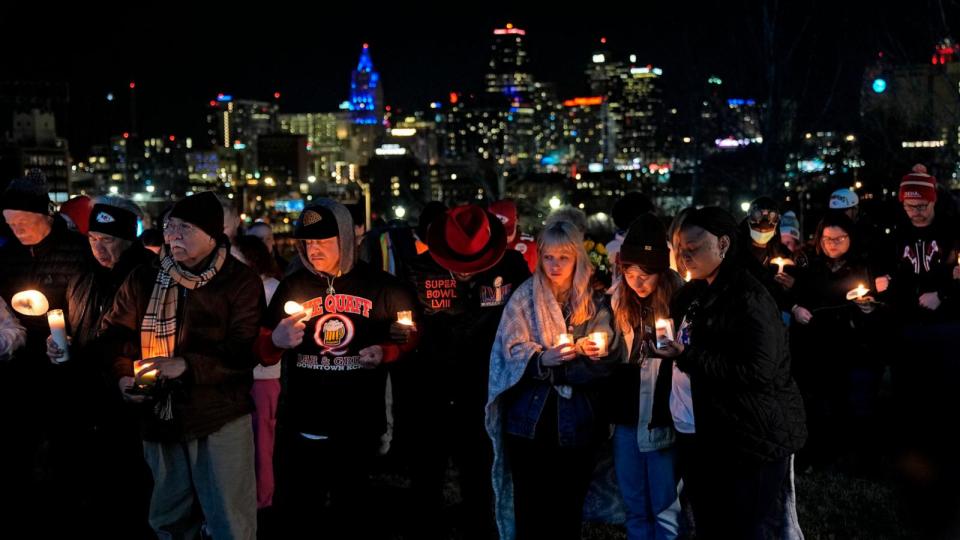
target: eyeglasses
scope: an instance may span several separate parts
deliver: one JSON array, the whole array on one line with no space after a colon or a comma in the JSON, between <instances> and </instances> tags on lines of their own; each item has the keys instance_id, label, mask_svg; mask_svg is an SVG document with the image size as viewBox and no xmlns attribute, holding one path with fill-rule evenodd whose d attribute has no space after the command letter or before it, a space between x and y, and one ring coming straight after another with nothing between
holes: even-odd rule
<instances>
[{"instance_id":1,"label":"eyeglasses","mask_svg":"<svg viewBox=\"0 0 960 540\"><path fill-rule=\"evenodd\" d=\"M904 210L908 213L922 213L926 211L929 207L930 203L915 204L910 204L904 203L903 206Z\"/></svg>"},{"instance_id":2,"label":"eyeglasses","mask_svg":"<svg viewBox=\"0 0 960 540\"><path fill-rule=\"evenodd\" d=\"M163 232L165 235L176 236L178 235L183 236L191 236L197 229L196 227L188 223L173 223L169 222L164 223Z\"/></svg>"},{"instance_id":3,"label":"eyeglasses","mask_svg":"<svg viewBox=\"0 0 960 540\"><path fill-rule=\"evenodd\" d=\"M844 243L849 239L849 235L843 235L835 237L821 236L821 242L826 243L833 245L840 245Z\"/></svg>"}]
</instances>

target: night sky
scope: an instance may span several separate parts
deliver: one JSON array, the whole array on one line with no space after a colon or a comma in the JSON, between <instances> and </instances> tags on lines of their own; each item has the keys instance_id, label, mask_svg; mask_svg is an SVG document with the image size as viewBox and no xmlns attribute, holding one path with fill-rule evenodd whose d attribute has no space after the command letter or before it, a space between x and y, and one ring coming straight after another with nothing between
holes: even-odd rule
<instances>
[{"instance_id":1,"label":"night sky","mask_svg":"<svg viewBox=\"0 0 960 540\"><path fill-rule=\"evenodd\" d=\"M633 2L631 8L597 9L602 3L583 3L567 9L524 11L487 2L450 2L408 12L401 2L382 6L353 2L357 10L329 12L317 2L310 8L259 6L238 9L239 3L223 3L215 9L179 8L145 9L60 13L51 21L51 12L18 15L0 20L0 81L54 81L70 83L70 104L58 111L58 131L69 138L75 154L128 128L127 83L136 80L140 135L147 136L179 135L204 139L204 105L220 91L244 98L269 99L279 90L282 113L333 111L347 96L349 78L363 42L370 43L374 63L382 78L387 104L406 110L423 109L429 101L445 99L450 91L480 92L494 28L510 22L527 31L526 44L535 78L556 83L561 99L586 94L585 69L602 36L616 59L636 54L639 62L663 67L667 101L681 108L710 74L723 78L728 96L763 99L767 90L761 44L761 2L735 0L700 6L692 2ZM935 43L945 36L960 36L960 0L882 3L881 2L767 2L777 16L777 55L783 78L783 94L799 103L797 129L857 129L860 86L863 70L882 49L893 62L920 63L928 61ZM9 129L9 118L1 119L0 132ZM109 91L118 96L112 104L104 98Z\"/></svg>"}]
</instances>

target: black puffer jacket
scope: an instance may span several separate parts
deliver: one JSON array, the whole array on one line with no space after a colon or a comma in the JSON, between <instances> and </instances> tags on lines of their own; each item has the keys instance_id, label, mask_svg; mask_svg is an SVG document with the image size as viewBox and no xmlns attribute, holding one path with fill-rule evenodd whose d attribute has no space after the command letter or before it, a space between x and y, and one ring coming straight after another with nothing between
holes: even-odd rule
<instances>
[{"instance_id":1,"label":"black puffer jacket","mask_svg":"<svg viewBox=\"0 0 960 540\"><path fill-rule=\"evenodd\" d=\"M50 309L62 309L67 311L66 291L69 283L92 270L96 264L87 241L80 233L69 230L61 217L55 216L50 234L34 246L24 246L12 238L0 251L0 293L8 305L14 293L29 289L39 290L47 297ZM24 349L14 356L14 362L21 363L31 371L50 369L45 352L45 341L50 332L46 316L28 316L16 314L28 333L28 341Z\"/></svg>"},{"instance_id":2,"label":"black puffer jacket","mask_svg":"<svg viewBox=\"0 0 960 540\"><path fill-rule=\"evenodd\" d=\"M689 323L690 343L676 361L678 367L690 375L698 441L722 455L746 457L767 461L786 457L800 449L806 438L804 407L799 391L790 373L790 356L787 341L787 331L781 320L779 311L769 292L748 272L743 271L729 258L712 284L700 280L690 283L678 292L671 310L679 321L685 316Z\"/></svg>"}]
</instances>

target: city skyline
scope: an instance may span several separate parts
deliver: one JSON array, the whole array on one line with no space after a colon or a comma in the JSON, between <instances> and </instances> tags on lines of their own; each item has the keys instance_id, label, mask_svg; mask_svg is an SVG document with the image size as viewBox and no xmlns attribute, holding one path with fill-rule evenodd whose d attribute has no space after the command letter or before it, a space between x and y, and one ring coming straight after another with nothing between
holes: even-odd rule
<instances>
[{"instance_id":1,"label":"city skyline","mask_svg":"<svg viewBox=\"0 0 960 540\"><path fill-rule=\"evenodd\" d=\"M242 20L256 28L256 20L229 13L215 23L199 17L183 25L169 15L158 14L155 27L140 29L138 34L92 21L88 32L78 32L84 22L54 24L41 47L21 49L10 60L0 81L60 82L68 85L70 101L58 111L58 128L80 153L122 131L128 112L119 110L131 81L136 81L139 132L145 136L202 136L204 104L221 91L242 98L269 100L279 91L281 112L333 112L349 95L349 79L362 44L369 43L373 60L381 74L386 104L409 112L425 109L430 101L443 100L451 92L482 93L493 29L511 23L525 30L531 72L537 80L555 83L561 99L588 94L586 69L602 38L616 59L636 54L639 61L662 66L668 101L677 102L710 75L722 77L731 96L762 99L766 95L762 60L757 49L761 5L749 1L733 8L703 7L688 13L671 6L651 6L648 11L624 9L622 18L595 10L575 15L563 13L526 14L490 9L489 13L460 18L437 11L423 14L397 13L387 19L375 12L370 19L338 24L344 18L331 15L310 26L309 18L279 27L260 38L217 40L215 29L243 29ZM783 55L781 97L799 100L798 129L855 129L863 70L881 49L894 61L920 63L956 17L956 6L934 2L912 9L919 24L906 28L895 23L905 7L879 6L866 11L864 2L827 10L815 2L780 9L777 43ZM3 33L9 51L31 39L27 28L19 27ZM281 20L294 12L278 10ZM178 23L182 32L169 32Z\"/></svg>"}]
</instances>

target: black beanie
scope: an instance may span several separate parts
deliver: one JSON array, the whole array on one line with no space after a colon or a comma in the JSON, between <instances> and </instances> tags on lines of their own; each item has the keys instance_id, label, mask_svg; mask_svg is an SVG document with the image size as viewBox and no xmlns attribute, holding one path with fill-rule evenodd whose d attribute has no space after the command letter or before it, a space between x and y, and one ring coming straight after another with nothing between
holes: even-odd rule
<instances>
[{"instance_id":1,"label":"black beanie","mask_svg":"<svg viewBox=\"0 0 960 540\"><path fill-rule=\"evenodd\" d=\"M619 258L622 265L637 265L647 273L660 273L669 268L669 252L664 226L656 216L648 213L640 216L631 224L620 247Z\"/></svg>"},{"instance_id":2,"label":"black beanie","mask_svg":"<svg viewBox=\"0 0 960 540\"><path fill-rule=\"evenodd\" d=\"M25 177L12 180L3 194L1 206L3 210L17 210L46 215L50 215L51 208L45 176L38 171L32 171Z\"/></svg>"},{"instance_id":3,"label":"black beanie","mask_svg":"<svg viewBox=\"0 0 960 540\"><path fill-rule=\"evenodd\" d=\"M98 203L94 205L89 218L89 231L106 234L126 240L134 241L137 237L137 215L126 209L110 205Z\"/></svg>"},{"instance_id":4,"label":"black beanie","mask_svg":"<svg viewBox=\"0 0 960 540\"><path fill-rule=\"evenodd\" d=\"M294 232L294 238L299 239L311 239L318 240L339 237L340 231L336 217L331 209L324 206L317 205L305 208L300 217L296 225Z\"/></svg>"},{"instance_id":5,"label":"black beanie","mask_svg":"<svg viewBox=\"0 0 960 540\"><path fill-rule=\"evenodd\" d=\"M189 196L177 202L167 218L177 218L197 226L209 236L218 241L224 236L224 215L222 205L214 192L206 191Z\"/></svg>"},{"instance_id":6,"label":"black beanie","mask_svg":"<svg viewBox=\"0 0 960 540\"><path fill-rule=\"evenodd\" d=\"M728 253L735 252L737 242L738 224L732 215L728 212L718 207L705 207L691 210L684 218L681 229L691 226L697 226L705 230L718 237L727 236L730 240L730 246Z\"/></svg>"}]
</instances>

